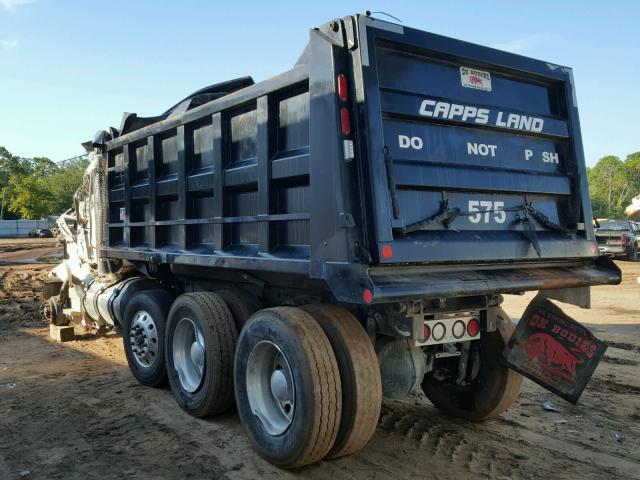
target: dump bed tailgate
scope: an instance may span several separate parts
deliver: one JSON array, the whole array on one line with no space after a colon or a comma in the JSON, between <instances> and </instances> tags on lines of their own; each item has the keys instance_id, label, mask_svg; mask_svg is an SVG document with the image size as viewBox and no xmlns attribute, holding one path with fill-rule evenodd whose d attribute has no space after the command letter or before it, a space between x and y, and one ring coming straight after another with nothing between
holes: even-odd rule
<instances>
[{"instance_id":1,"label":"dump bed tailgate","mask_svg":"<svg viewBox=\"0 0 640 480\"><path fill-rule=\"evenodd\" d=\"M427 33L360 17L363 107L361 114L366 126L361 145L366 157L371 187L371 210L375 242L371 242L374 257L381 263L408 262L495 261L548 258L591 257L597 254L592 230L580 133L570 69Z\"/></svg>"}]
</instances>

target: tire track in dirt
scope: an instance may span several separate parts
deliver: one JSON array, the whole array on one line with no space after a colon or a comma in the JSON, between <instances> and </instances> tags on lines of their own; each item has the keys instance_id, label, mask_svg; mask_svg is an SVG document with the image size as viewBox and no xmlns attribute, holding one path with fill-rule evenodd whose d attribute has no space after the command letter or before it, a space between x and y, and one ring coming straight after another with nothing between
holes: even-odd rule
<instances>
[{"instance_id":1,"label":"tire track in dirt","mask_svg":"<svg viewBox=\"0 0 640 480\"><path fill-rule=\"evenodd\" d=\"M623 358L612 357L605 355L602 357L602 361L606 363L617 365L630 366L635 366L640 365L640 362Z\"/></svg>"},{"instance_id":2,"label":"tire track in dirt","mask_svg":"<svg viewBox=\"0 0 640 480\"><path fill-rule=\"evenodd\" d=\"M526 426L512 420L499 418L480 424L469 423L441 416L430 405L423 405L424 409L394 403L393 410L386 411L378 427L396 437L401 436L416 443L437 458L453 463L463 461L468 473L492 476L509 476L513 463L518 463L521 474L526 477L527 473L539 477L557 478L561 464L581 466L566 478L576 478L578 472L589 478L603 475L620 475L624 478L634 478L640 471L640 461L614 452L604 452L587 444L539 431L532 431ZM589 456L578 456L574 447L578 447L577 452L589 451ZM421 418L428 415L429 420Z\"/></svg>"},{"instance_id":3,"label":"tire track in dirt","mask_svg":"<svg viewBox=\"0 0 640 480\"><path fill-rule=\"evenodd\" d=\"M609 379L593 378L589 387L593 390L604 392L612 392L618 394L640 395L640 387L624 383L620 383Z\"/></svg>"},{"instance_id":4,"label":"tire track in dirt","mask_svg":"<svg viewBox=\"0 0 640 480\"><path fill-rule=\"evenodd\" d=\"M507 475L508 469L496 464L495 460L496 456L490 451L476 449L473 440L457 423L442 416L430 405L424 405L420 408L405 405L400 401L385 405L378 428L393 436L402 436L405 441L413 443L422 452L430 457L432 461L444 462L450 465L462 465L467 472L478 475Z\"/></svg>"},{"instance_id":5,"label":"tire track in dirt","mask_svg":"<svg viewBox=\"0 0 640 480\"><path fill-rule=\"evenodd\" d=\"M613 341L610 340L606 342L607 344L610 348L614 348L640 353L640 346L629 343Z\"/></svg>"}]
</instances>

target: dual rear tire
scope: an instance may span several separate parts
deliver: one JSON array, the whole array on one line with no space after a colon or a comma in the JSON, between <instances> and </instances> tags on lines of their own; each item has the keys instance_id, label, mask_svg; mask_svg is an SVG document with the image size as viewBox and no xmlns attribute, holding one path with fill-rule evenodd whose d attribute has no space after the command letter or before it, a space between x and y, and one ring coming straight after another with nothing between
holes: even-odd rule
<instances>
[{"instance_id":1,"label":"dual rear tire","mask_svg":"<svg viewBox=\"0 0 640 480\"><path fill-rule=\"evenodd\" d=\"M299 309L290 307L281 307L259 311L247 324L243 330L237 349L235 370L237 407L240 418L257 452L275 465L286 468L295 468L320 460L328 453L337 436L342 410L342 393L337 362L329 341L311 315Z\"/></svg>"},{"instance_id":2,"label":"dual rear tire","mask_svg":"<svg viewBox=\"0 0 640 480\"><path fill-rule=\"evenodd\" d=\"M309 313L322 328L330 343L338 364L342 390L342 416L337 437L326 458L335 458L353 454L365 446L374 434L380 414L382 397L382 389L380 369L374 347L365 330L355 317L345 309L330 305L313 304L302 307L305 312Z\"/></svg>"},{"instance_id":3,"label":"dual rear tire","mask_svg":"<svg viewBox=\"0 0 640 480\"><path fill-rule=\"evenodd\" d=\"M171 389L177 402L182 409L196 417L204 417L222 413L230 409L234 402L233 372L234 356L239 332L250 316L262 306L258 299L241 290L228 289L217 292L195 292L181 295L174 303L170 310L165 343L167 372Z\"/></svg>"},{"instance_id":4,"label":"dual rear tire","mask_svg":"<svg viewBox=\"0 0 640 480\"><path fill-rule=\"evenodd\" d=\"M379 415L382 395L379 370L373 347L363 327L349 312L340 308L320 305L310 305L302 308L282 307L263 310L255 314L246 325L241 333L236 353L235 372L235 388L239 416L255 449L271 463L284 468L296 468L326 458L334 458L354 453L365 445L374 433Z\"/></svg>"},{"instance_id":5,"label":"dual rear tire","mask_svg":"<svg viewBox=\"0 0 640 480\"><path fill-rule=\"evenodd\" d=\"M240 418L256 451L271 463L284 468L297 468L325 458L335 458L355 453L369 441L377 426L382 399L381 376L374 348L365 330L355 317L345 309L327 305L308 305L300 308L282 307L263 309L259 301L242 291L200 292L180 295L171 305L172 296L161 289L137 293L128 304L125 325L125 349L132 372L144 385L157 386L168 378L173 393L180 407L193 416L202 417L226 412L236 401ZM451 415L472 420L482 420L499 414L517 398L523 379L500 362L500 354L514 327L502 311L498 319L498 332L484 335L475 347L481 362L477 379L464 388L426 374L421 386L436 407ZM143 347L151 343L157 345L153 354ZM143 365L153 357L167 360ZM150 334L155 329L156 337Z\"/></svg>"},{"instance_id":6,"label":"dual rear tire","mask_svg":"<svg viewBox=\"0 0 640 480\"><path fill-rule=\"evenodd\" d=\"M223 413L232 406L235 398L240 418L256 451L272 463L284 468L297 468L325 458L335 458L355 453L369 441L375 430L380 412L382 393L380 372L374 348L366 332L357 319L346 310L334 306L310 305L300 308L282 307L259 310L262 306L259 301L243 291L231 290L182 294L173 302L169 293L159 290L136 294L128 304L125 334L125 349L133 373L144 385L157 386L168 380L175 398L180 407L193 416L202 417ZM163 355L166 361L155 361L152 369L157 377L153 379L141 374L133 349L141 350L133 335L140 321L154 324L156 350L153 358Z\"/></svg>"},{"instance_id":7,"label":"dual rear tire","mask_svg":"<svg viewBox=\"0 0 640 480\"><path fill-rule=\"evenodd\" d=\"M233 360L238 331L252 313L261 307L259 301L242 290L224 290L219 293L203 292L183 294L174 302L173 296L165 290L157 289L137 292L128 302L124 314L123 337L125 354L131 371L136 379L146 386L157 387L169 383L179 406L198 418L227 411L233 404Z\"/></svg>"},{"instance_id":8,"label":"dual rear tire","mask_svg":"<svg viewBox=\"0 0 640 480\"><path fill-rule=\"evenodd\" d=\"M220 296L210 292L195 292L181 295L173 304L169 313L165 342L167 372L171 389L177 402L182 409L197 418L225 412L233 405L233 361L237 338L237 329L230 309Z\"/></svg>"}]
</instances>

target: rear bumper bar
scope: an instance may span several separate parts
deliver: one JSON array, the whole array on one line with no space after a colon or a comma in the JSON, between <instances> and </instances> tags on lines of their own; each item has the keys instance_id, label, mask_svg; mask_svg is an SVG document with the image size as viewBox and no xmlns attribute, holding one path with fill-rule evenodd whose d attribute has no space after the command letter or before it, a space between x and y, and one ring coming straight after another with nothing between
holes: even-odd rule
<instances>
[{"instance_id":1,"label":"rear bumper bar","mask_svg":"<svg viewBox=\"0 0 640 480\"><path fill-rule=\"evenodd\" d=\"M378 267L359 270L342 271L340 275L331 275L333 281L328 281L332 291L339 301L364 304L369 303L384 303L415 298L448 298L478 295L490 295L504 293L518 293L527 291L561 289L610 284L619 284L621 280L621 271L608 257L603 256L592 260L550 264L486 266L460 266Z\"/></svg>"}]
</instances>

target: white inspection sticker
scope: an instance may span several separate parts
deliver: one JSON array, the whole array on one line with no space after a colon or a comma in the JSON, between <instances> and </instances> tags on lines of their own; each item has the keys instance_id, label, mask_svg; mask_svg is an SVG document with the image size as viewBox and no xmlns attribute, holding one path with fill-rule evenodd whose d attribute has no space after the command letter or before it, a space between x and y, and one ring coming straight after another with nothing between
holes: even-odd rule
<instances>
[{"instance_id":1,"label":"white inspection sticker","mask_svg":"<svg viewBox=\"0 0 640 480\"><path fill-rule=\"evenodd\" d=\"M491 80L491 76L489 72L466 67L460 67L461 83L463 87L492 92Z\"/></svg>"}]
</instances>

